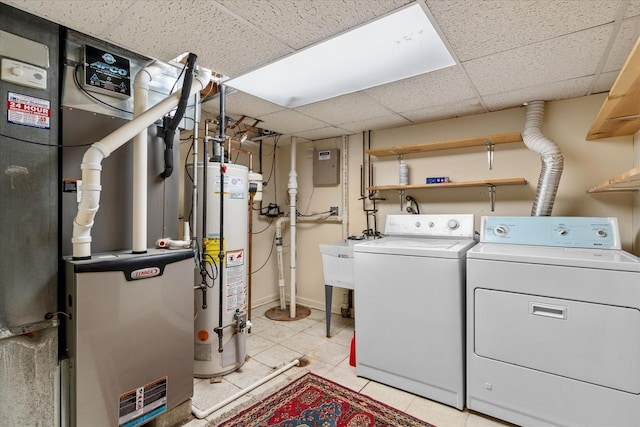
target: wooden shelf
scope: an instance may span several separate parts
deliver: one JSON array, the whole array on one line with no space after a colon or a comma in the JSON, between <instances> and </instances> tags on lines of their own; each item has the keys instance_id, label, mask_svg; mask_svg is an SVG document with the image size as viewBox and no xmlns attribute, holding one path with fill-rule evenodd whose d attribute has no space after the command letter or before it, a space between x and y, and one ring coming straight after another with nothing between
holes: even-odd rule
<instances>
[{"instance_id":1,"label":"wooden shelf","mask_svg":"<svg viewBox=\"0 0 640 427\"><path fill-rule=\"evenodd\" d=\"M634 191L640 189L640 166L630 170L608 180L588 190L588 193L608 192L617 191Z\"/></svg>"},{"instance_id":2,"label":"wooden shelf","mask_svg":"<svg viewBox=\"0 0 640 427\"><path fill-rule=\"evenodd\" d=\"M640 130L640 38L639 38L621 70L613 86L596 117L585 139L592 140L614 136L631 135Z\"/></svg>"},{"instance_id":3,"label":"wooden shelf","mask_svg":"<svg viewBox=\"0 0 640 427\"><path fill-rule=\"evenodd\" d=\"M480 180L431 184L420 184L398 185L389 185L368 187L367 190L372 191L399 190L432 189L437 188L477 187L480 186L495 186L518 185L524 185L528 182L523 178L508 178L506 179Z\"/></svg>"},{"instance_id":4,"label":"wooden shelf","mask_svg":"<svg viewBox=\"0 0 640 427\"><path fill-rule=\"evenodd\" d=\"M518 132L496 134L483 136L431 142L416 144L391 147L371 149L364 150L364 152L377 157L422 153L432 151L460 148L465 148L479 146L485 146L489 143L498 144L518 142L522 142L522 135Z\"/></svg>"}]
</instances>

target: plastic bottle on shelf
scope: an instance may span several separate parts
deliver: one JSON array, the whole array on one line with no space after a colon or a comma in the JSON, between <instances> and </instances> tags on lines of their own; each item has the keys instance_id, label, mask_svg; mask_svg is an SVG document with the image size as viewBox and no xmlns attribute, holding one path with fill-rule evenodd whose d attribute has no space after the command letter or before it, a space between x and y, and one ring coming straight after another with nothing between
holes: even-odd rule
<instances>
[{"instance_id":1,"label":"plastic bottle on shelf","mask_svg":"<svg viewBox=\"0 0 640 427\"><path fill-rule=\"evenodd\" d=\"M400 162L399 169L399 185L407 185L408 183L408 166L405 162L401 160Z\"/></svg>"}]
</instances>

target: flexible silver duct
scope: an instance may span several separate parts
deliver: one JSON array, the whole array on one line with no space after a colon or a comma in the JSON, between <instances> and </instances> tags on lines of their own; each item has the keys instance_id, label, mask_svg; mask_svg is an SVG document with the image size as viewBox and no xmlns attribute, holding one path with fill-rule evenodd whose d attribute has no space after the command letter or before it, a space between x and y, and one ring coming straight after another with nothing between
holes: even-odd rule
<instances>
[{"instance_id":1,"label":"flexible silver duct","mask_svg":"<svg viewBox=\"0 0 640 427\"><path fill-rule=\"evenodd\" d=\"M557 144L542 134L541 130L544 113L544 101L533 101L528 103L524 130L522 134L525 145L530 149L540 154L541 156L542 167L538 182L536 196L532 207L531 216L550 216L551 214L560 179L563 169L563 157Z\"/></svg>"}]
</instances>

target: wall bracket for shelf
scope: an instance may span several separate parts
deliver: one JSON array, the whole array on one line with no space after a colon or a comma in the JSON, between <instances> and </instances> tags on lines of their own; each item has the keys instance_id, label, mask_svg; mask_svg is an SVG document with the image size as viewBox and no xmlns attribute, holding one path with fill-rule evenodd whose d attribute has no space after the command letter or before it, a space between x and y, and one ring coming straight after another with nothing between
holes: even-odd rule
<instances>
[{"instance_id":1,"label":"wall bracket for shelf","mask_svg":"<svg viewBox=\"0 0 640 427\"><path fill-rule=\"evenodd\" d=\"M398 189L399 197L400 210L402 213L403 209L403 205L404 195L405 190L404 189L400 189L399 191Z\"/></svg>"},{"instance_id":2,"label":"wall bracket for shelf","mask_svg":"<svg viewBox=\"0 0 640 427\"><path fill-rule=\"evenodd\" d=\"M488 184L487 186L489 193L490 206L491 212L494 212L495 208L495 200L496 186L492 184Z\"/></svg>"},{"instance_id":3,"label":"wall bracket for shelf","mask_svg":"<svg viewBox=\"0 0 640 427\"><path fill-rule=\"evenodd\" d=\"M488 160L489 170L492 170L493 163L494 157L494 152L495 144L490 140L485 140L485 144L487 149Z\"/></svg>"}]
</instances>

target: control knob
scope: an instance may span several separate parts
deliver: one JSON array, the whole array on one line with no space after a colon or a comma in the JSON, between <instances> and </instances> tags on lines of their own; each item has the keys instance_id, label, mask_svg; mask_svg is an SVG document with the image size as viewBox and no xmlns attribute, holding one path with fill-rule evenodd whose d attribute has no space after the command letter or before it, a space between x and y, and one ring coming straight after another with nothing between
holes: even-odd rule
<instances>
[{"instance_id":1,"label":"control knob","mask_svg":"<svg viewBox=\"0 0 640 427\"><path fill-rule=\"evenodd\" d=\"M561 236L566 236L568 234L568 230L563 228L559 228L561 229L558 229L558 234Z\"/></svg>"},{"instance_id":2,"label":"control knob","mask_svg":"<svg viewBox=\"0 0 640 427\"><path fill-rule=\"evenodd\" d=\"M501 224L501 225L496 226L493 231L494 231L494 234L498 236L503 236L507 235L509 231L509 227L505 225Z\"/></svg>"},{"instance_id":3,"label":"control knob","mask_svg":"<svg viewBox=\"0 0 640 427\"><path fill-rule=\"evenodd\" d=\"M605 230L599 229L601 230L597 230L596 235L599 237L605 237L607 236L607 232Z\"/></svg>"},{"instance_id":4,"label":"control knob","mask_svg":"<svg viewBox=\"0 0 640 427\"><path fill-rule=\"evenodd\" d=\"M459 223L456 219L451 219L447 221L447 226L450 230L454 230L458 229L460 224Z\"/></svg>"}]
</instances>

